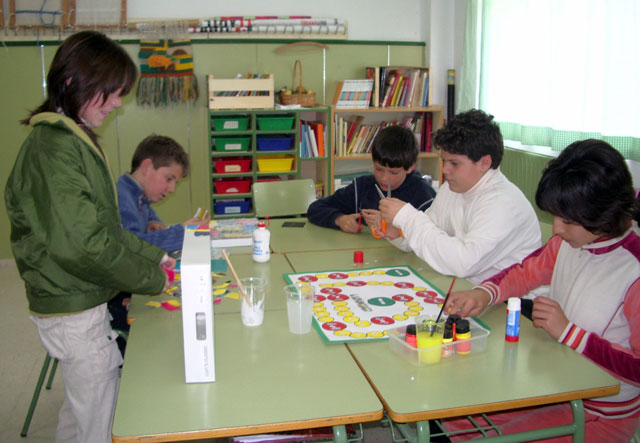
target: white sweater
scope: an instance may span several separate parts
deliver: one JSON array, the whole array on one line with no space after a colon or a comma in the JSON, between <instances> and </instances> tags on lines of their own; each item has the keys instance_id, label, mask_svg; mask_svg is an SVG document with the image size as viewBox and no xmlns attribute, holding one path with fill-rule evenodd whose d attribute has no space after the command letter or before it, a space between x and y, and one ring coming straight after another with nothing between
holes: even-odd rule
<instances>
[{"instance_id":1,"label":"white sweater","mask_svg":"<svg viewBox=\"0 0 640 443\"><path fill-rule=\"evenodd\" d=\"M401 229L405 238L393 240L393 244L405 251L413 251L437 272L467 279L477 284L515 263L519 263L529 254L541 246L541 231L534 209L521 191L504 176L499 169L489 169L475 186L465 193L452 192L446 182L440 189L431 207L424 212L419 211L407 204L397 213L392 225Z\"/></svg>"}]
</instances>

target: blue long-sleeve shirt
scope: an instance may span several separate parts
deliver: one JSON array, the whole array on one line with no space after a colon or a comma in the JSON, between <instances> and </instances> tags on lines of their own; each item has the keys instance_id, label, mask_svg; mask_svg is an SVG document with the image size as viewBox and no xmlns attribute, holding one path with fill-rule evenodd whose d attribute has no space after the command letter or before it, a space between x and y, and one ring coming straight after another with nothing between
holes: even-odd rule
<instances>
[{"instance_id":1,"label":"blue long-sleeve shirt","mask_svg":"<svg viewBox=\"0 0 640 443\"><path fill-rule=\"evenodd\" d=\"M338 217L342 215L358 213L363 209L379 209L380 196L375 188L376 181L374 175L366 175L354 179L351 184L338 190L331 196L317 200L310 205L307 212L307 216L310 222L320 226L339 229L335 222ZM417 209L423 211L430 206L437 192L422 178L421 174L414 170L411 174L407 175L403 183L396 189L392 191L391 196L409 203Z\"/></svg>"},{"instance_id":2,"label":"blue long-sleeve shirt","mask_svg":"<svg viewBox=\"0 0 640 443\"><path fill-rule=\"evenodd\" d=\"M155 231L147 231L147 227L150 222L154 221L162 223L155 211L151 208L151 203L147 198L143 196L143 190L137 182L128 174L123 174L119 179L117 183L119 210L124 228L146 241L155 245L163 249L169 253L182 249L184 233L184 229L181 224L173 225L161 230Z\"/></svg>"}]
</instances>

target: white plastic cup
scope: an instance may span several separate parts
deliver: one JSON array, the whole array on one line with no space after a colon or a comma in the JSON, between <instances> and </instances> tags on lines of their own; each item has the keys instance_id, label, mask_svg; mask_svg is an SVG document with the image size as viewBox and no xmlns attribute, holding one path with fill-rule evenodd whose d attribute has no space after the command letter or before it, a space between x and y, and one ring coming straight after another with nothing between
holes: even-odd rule
<instances>
[{"instance_id":1,"label":"white plastic cup","mask_svg":"<svg viewBox=\"0 0 640 443\"><path fill-rule=\"evenodd\" d=\"M315 292L315 288L311 285L304 283L299 283L285 286L284 289L287 301L287 306L289 329L291 333L298 334L310 333L313 315L313 307Z\"/></svg>"},{"instance_id":2,"label":"white plastic cup","mask_svg":"<svg viewBox=\"0 0 640 443\"><path fill-rule=\"evenodd\" d=\"M240 280L246 295L241 294L242 299L241 310L241 317L242 321L245 326L258 326L262 324L264 319L264 309L265 297L268 284L264 278L249 277Z\"/></svg>"}]
</instances>

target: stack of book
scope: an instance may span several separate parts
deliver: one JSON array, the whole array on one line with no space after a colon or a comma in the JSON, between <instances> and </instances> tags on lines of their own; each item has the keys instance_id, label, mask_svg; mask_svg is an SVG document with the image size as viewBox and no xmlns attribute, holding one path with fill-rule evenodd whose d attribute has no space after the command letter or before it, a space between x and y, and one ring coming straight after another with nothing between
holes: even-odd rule
<instances>
[{"instance_id":1,"label":"stack of book","mask_svg":"<svg viewBox=\"0 0 640 443\"><path fill-rule=\"evenodd\" d=\"M325 144L326 136L326 127L321 122L301 121L300 128L300 156L304 158L321 157L325 157L327 152Z\"/></svg>"},{"instance_id":2,"label":"stack of book","mask_svg":"<svg viewBox=\"0 0 640 443\"><path fill-rule=\"evenodd\" d=\"M354 108L368 108L372 99L372 95L374 86L374 81L371 79L363 79L359 80L346 80L338 82L333 103L337 109Z\"/></svg>"},{"instance_id":3,"label":"stack of book","mask_svg":"<svg viewBox=\"0 0 640 443\"><path fill-rule=\"evenodd\" d=\"M222 248L240 246L251 246L253 232L257 227L259 221L255 218L240 218L218 219L211 220L209 224L212 248Z\"/></svg>"},{"instance_id":4,"label":"stack of book","mask_svg":"<svg viewBox=\"0 0 640 443\"><path fill-rule=\"evenodd\" d=\"M373 141L380 130L388 126L399 125L410 129L415 135L421 152L430 152L431 148L430 143L432 122L430 113L416 113L401 120L389 121L385 121L367 124L363 122L363 116L356 116L350 121L349 121L337 114L335 123L336 131L336 143L335 156L345 156L370 153Z\"/></svg>"},{"instance_id":5,"label":"stack of book","mask_svg":"<svg viewBox=\"0 0 640 443\"><path fill-rule=\"evenodd\" d=\"M425 107L429 106L430 69L425 67L413 67L382 66L378 67L366 67L366 77L374 83L370 102L370 106L375 107Z\"/></svg>"}]
</instances>

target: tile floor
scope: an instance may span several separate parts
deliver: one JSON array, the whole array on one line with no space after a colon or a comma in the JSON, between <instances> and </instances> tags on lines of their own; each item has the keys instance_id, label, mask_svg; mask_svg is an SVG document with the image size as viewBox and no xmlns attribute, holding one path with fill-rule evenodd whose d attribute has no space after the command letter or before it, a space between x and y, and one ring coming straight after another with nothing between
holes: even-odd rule
<instances>
[{"instance_id":1,"label":"tile floor","mask_svg":"<svg viewBox=\"0 0 640 443\"><path fill-rule=\"evenodd\" d=\"M20 434L39 374L46 354L39 340L36 329L28 317L28 307L23 284L13 260L0 260L0 331L5 339L0 340L0 396L0 443L46 443L53 442L57 420L57 412L63 401L63 390L62 377L56 373L51 390L42 389L27 436L23 438ZM364 443L384 443L392 441L391 433L388 428L375 423L366 425Z\"/></svg>"}]
</instances>

